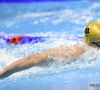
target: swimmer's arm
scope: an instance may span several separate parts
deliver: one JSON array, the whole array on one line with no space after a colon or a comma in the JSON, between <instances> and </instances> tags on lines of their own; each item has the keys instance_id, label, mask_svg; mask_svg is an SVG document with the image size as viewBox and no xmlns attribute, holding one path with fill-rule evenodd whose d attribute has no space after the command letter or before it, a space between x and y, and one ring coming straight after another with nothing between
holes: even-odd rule
<instances>
[{"instance_id":1,"label":"swimmer's arm","mask_svg":"<svg viewBox=\"0 0 100 90\"><path fill-rule=\"evenodd\" d=\"M66 53L67 52L72 52L73 51L72 48L68 47L67 49L66 47L66 50L62 48L59 47L59 48L54 49L45 51L37 54L30 55L25 58L21 59L17 61L16 61L5 68L4 70L0 71L0 78L4 78L16 72L21 71L25 69L29 68L37 64L41 63L46 60L47 60L48 56L56 57L60 57L60 56L64 58L67 58ZM83 46L78 46L74 47L76 51L76 53L81 54L85 51L85 50ZM68 54L73 56L73 54L70 53Z\"/></svg>"}]
</instances>

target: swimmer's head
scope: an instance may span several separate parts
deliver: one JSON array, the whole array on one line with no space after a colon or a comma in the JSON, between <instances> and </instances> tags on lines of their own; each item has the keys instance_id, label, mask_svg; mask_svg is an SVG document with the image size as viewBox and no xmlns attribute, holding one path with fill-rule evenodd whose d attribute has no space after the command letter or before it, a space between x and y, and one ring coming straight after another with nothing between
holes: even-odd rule
<instances>
[{"instance_id":1,"label":"swimmer's head","mask_svg":"<svg viewBox=\"0 0 100 90\"><path fill-rule=\"evenodd\" d=\"M86 43L89 45L93 42L97 40L100 40L100 22L92 22L88 24L85 29L85 34L84 38Z\"/></svg>"}]
</instances>

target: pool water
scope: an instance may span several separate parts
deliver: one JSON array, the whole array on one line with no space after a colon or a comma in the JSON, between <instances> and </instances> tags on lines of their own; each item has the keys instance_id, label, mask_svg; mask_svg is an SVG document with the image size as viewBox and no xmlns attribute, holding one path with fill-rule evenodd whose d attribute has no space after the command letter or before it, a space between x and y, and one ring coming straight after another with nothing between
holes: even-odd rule
<instances>
[{"instance_id":1,"label":"pool water","mask_svg":"<svg viewBox=\"0 0 100 90\"><path fill-rule=\"evenodd\" d=\"M55 48L61 45L69 45L67 46L75 45L81 43L83 43L82 38L78 38L84 36L84 31L85 27L89 22L96 21L100 21L100 2L84 1L81 1L77 2L48 2L21 4L1 4L0 7L0 36L4 36L4 37L8 38L15 35L21 35L45 37L49 37L51 38L44 40L46 41L35 43L30 43L15 45L8 45L1 37L0 40L0 70L4 69L7 66L13 62L28 55L37 53L54 48ZM47 62L45 62L39 65L33 66L32 68L19 72L15 73L8 77L3 79L0 79L0 90L100 90L100 59L99 61L100 55L100 50L94 49L90 47L89 47L87 51L78 59L74 62L66 62L66 60L61 58L62 57L56 58L54 58L49 56ZM99 84L99 86L92 86L96 84Z\"/></svg>"}]
</instances>

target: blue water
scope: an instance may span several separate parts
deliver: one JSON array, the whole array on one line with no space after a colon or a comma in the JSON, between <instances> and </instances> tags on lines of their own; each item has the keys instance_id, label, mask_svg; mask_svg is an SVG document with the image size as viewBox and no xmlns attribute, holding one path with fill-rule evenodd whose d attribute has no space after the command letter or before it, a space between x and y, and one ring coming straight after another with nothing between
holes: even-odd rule
<instances>
[{"instance_id":1,"label":"blue water","mask_svg":"<svg viewBox=\"0 0 100 90\"><path fill-rule=\"evenodd\" d=\"M100 2L83 1L81 2L54 2L31 3L25 4L0 4L0 35L7 37L10 37L14 35L20 35L22 34L30 36L48 36L53 37L43 42L32 44L16 45L9 46L11 45L6 45L4 41L0 39L0 70L4 69L7 66L13 62L28 55L37 53L57 47L61 45L66 45L64 44L70 45L74 45L78 43L76 42L80 42L83 43L79 40L73 40L65 39L65 37L70 37L72 38L81 36L83 38L85 26L90 22L93 21L100 21ZM35 66L27 70L16 73L8 77L1 80L0 81L0 90L100 90L100 87L92 87L88 85L93 84L100 84L100 61L99 59L100 55L100 51L98 50L89 48L87 52L83 54L81 58L80 58L74 62L69 63L65 61L60 58L54 58L51 61L52 57L49 57L50 60L47 61L42 64ZM62 38L56 38L58 37L64 37Z\"/></svg>"}]
</instances>

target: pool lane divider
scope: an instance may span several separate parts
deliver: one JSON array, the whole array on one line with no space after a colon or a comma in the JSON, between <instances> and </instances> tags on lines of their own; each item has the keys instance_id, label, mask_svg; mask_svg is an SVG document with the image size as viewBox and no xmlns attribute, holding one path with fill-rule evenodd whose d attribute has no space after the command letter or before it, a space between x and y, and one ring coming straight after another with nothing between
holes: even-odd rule
<instances>
[{"instance_id":1,"label":"pool lane divider","mask_svg":"<svg viewBox=\"0 0 100 90\"><path fill-rule=\"evenodd\" d=\"M41 36L28 36L22 35L9 37L6 37L2 35L0 35L0 39L2 39L8 44L12 45L13 43L13 45L22 44L31 43L32 44L45 41L52 38L58 38L56 39L61 38L62 38L66 40L75 40L82 39L82 37L53 37L47 36L49 37Z\"/></svg>"}]
</instances>

